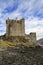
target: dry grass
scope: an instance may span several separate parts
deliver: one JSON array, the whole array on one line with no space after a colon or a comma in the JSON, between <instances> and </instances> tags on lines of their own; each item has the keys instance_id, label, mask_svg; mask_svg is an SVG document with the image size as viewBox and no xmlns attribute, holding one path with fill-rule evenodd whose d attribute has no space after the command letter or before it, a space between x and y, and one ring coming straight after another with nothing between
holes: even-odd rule
<instances>
[{"instance_id":1,"label":"dry grass","mask_svg":"<svg viewBox=\"0 0 43 65\"><path fill-rule=\"evenodd\" d=\"M26 42L25 40L25 42L21 41L17 42L17 41L12 42L8 41L0 41L0 47L4 48L2 47L6 48L7 47L14 47L18 45L22 45L20 44L27 46L35 46L36 44L30 42Z\"/></svg>"}]
</instances>

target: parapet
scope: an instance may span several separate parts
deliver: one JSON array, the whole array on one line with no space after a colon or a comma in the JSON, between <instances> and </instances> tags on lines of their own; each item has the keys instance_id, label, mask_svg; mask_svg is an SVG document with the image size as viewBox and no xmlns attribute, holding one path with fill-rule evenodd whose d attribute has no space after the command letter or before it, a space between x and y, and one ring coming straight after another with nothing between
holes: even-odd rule
<instances>
[{"instance_id":1,"label":"parapet","mask_svg":"<svg viewBox=\"0 0 43 65\"><path fill-rule=\"evenodd\" d=\"M30 35L35 36L36 36L36 32L31 32Z\"/></svg>"},{"instance_id":2,"label":"parapet","mask_svg":"<svg viewBox=\"0 0 43 65\"><path fill-rule=\"evenodd\" d=\"M8 18L6 21L6 25L8 23L9 24L11 22L19 22L17 21L22 22L24 22L25 19L23 18L19 20L16 16L16 19L15 20L13 19Z\"/></svg>"}]
</instances>

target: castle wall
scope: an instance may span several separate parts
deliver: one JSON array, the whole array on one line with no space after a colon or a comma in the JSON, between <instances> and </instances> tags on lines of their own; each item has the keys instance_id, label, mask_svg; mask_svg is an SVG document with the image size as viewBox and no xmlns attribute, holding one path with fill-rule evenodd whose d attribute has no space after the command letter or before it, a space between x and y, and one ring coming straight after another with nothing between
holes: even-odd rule
<instances>
[{"instance_id":1,"label":"castle wall","mask_svg":"<svg viewBox=\"0 0 43 65\"><path fill-rule=\"evenodd\" d=\"M34 32L29 33L31 34L25 34L25 39L29 40L31 43L36 43L36 33Z\"/></svg>"},{"instance_id":2,"label":"castle wall","mask_svg":"<svg viewBox=\"0 0 43 65\"><path fill-rule=\"evenodd\" d=\"M18 20L12 20L8 19L6 22L6 27L7 25L6 30L6 36L25 36L25 26L24 19Z\"/></svg>"},{"instance_id":3,"label":"castle wall","mask_svg":"<svg viewBox=\"0 0 43 65\"><path fill-rule=\"evenodd\" d=\"M35 32L31 32L30 34L30 38L32 43L36 43L36 33Z\"/></svg>"}]
</instances>

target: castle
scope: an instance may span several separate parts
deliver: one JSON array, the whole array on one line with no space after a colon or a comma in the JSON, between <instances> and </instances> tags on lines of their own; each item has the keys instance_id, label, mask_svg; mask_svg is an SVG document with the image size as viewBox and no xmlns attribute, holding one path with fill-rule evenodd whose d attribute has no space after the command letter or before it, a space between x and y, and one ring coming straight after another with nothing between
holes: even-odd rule
<instances>
[{"instance_id":1,"label":"castle","mask_svg":"<svg viewBox=\"0 0 43 65\"><path fill-rule=\"evenodd\" d=\"M16 18L16 20L12 20L8 18L6 21L6 37L17 37L17 36L21 37L25 37L26 40L27 38L30 42L35 43L36 43L36 33L35 32L31 32L29 35L25 34L25 19L23 18L19 20Z\"/></svg>"}]
</instances>

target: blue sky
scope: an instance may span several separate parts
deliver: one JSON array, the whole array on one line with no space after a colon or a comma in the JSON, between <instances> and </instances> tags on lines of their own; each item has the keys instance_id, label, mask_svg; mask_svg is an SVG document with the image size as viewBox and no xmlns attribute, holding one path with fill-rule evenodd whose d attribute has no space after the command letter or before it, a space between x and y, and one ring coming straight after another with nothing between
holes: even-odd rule
<instances>
[{"instance_id":1,"label":"blue sky","mask_svg":"<svg viewBox=\"0 0 43 65\"><path fill-rule=\"evenodd\" d=\"M29 34L31 32L36 32L37 34L37 39L43 38L43 0L0 0L0 35L3 35L6 31L6 22L5 22L8 17L11 19L16 19L14 18L18 17L18 19L25 18L25 33Z\"/></svg>"}]
</instances>

